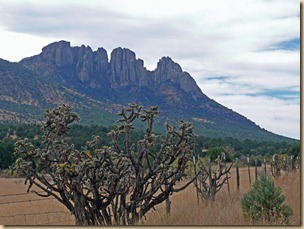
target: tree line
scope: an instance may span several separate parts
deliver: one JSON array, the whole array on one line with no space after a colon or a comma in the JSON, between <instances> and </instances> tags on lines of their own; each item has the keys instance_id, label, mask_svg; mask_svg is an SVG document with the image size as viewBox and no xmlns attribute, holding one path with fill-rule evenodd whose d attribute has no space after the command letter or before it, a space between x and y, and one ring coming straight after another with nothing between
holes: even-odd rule
<instances>
[{"instance_id":1,"label":"tree line","mask_svg":"<svg viewBox=\"0 0 304 229\"><path fill-rule=\"evenodd\" d=\"M282 154L298 156L300 152L300 142L295 142L294 144L284 141L280 141L276 142L272 141L260 141L247 139L245 140L240 140L236 138L229 137L221 138L212 138L201 135L196 137L195 146L195 152L199 157L209 157L212 161L219 156L221 152L225 152L227 155L227 160L231 161L236 158L240 158L248 156L248 155L258 157L260 162L262 157L270 158L275 154ZM40 147L43 132L41 124L31 124L7 122L9 123L0 123L0 169L8 169L16 159L14 155L14 143L20 138L27 138L36 147ZM110 139L107 135L114 127L107 127L99 125L88 125L74 124L69 127L69 140L71 144L74 144L74 148L80 150L93 135L100 136L100 143L105 146L109 145ZM131 142L136 142L144 136L144 130L136 130L130 137ZM160 144L155 145L156 150L160 148Z\"/></svg>"}]
</instances>

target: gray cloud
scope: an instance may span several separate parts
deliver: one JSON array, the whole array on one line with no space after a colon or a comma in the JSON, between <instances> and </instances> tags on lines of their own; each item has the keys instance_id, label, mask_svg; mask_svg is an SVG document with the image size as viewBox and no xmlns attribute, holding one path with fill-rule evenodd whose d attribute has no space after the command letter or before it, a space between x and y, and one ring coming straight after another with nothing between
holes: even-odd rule
<instances>
[{"instance_id":1,"label":"gray cloud","mask_svg":"<svg viewBox=\"0 0 304 229\"><path fill-rule=\"evenodd\" d=\"M144 60L148 69L154 69L159 59L163 56L169 56L179 63L183 69L191 74L205 93L210 97L261 123L258 125L276 128L275 124L267 125L271 120L270 116L265 119L252 117L252 109L256 110L271 106L271 98L276 99L272 106L281 105L281 114L288 114L285 119L287 125L292 118L293 127L296 119L299 125L299 117L291 117L299 103L299 96L294 92L299 86L300 57L298 49L288 49L289 42L297 41L299 34L299 6L292 1L281 0L267 1L262 0L248 1L220 1L222 8L211 1L204 4L199 1L189 0L185 3L162 1L138 1L134 0L124 1L104 1L100 0L93 3L74 4L72 0L68 3L54 0L54 4L30 3L19 4L7 2L0 4L0 23L6 30L22 34L29 34L56 40L70 40L72 45L89 45L95 50L99 47L103 47L110 51L119 46L129 48L135 52L139 58ZM294 129L293 136L299 136L298 129ZM270 129L283 135L283 130ZM247 103L252 103L255 107L249 107ZM281 92L282 96L274 93L274 91ZM267 114L263 111L259 116ZM244 103L237 100L244 99ZM129 1L135 4L130 6ZM280 116L280 121L285 118ZM273 118L272 123L277 123Z\"/></svg>"},{"instance_id":2,"label":"gray cloud","mask_svg":"<svg viewBox=\"0 0 304 229\"><path fill-rule=\"evenodd\" d=\"M5 6L5 10L1 9L4 13L0 14L0 20L7 30L22 33L26 33L49 37L68 37L82 43L88 40L95 44L109 46L128 45L132 46L144 43L148 40L174 40L177 36L180 39L186 36L183 31L174 24L161 21L153 21L146 19L134 18L128 15L99 8L93 9L93 8L80 5L63 7L61 6L37 6L29 4L14 6Z\"/></svg>"}]
</instances>

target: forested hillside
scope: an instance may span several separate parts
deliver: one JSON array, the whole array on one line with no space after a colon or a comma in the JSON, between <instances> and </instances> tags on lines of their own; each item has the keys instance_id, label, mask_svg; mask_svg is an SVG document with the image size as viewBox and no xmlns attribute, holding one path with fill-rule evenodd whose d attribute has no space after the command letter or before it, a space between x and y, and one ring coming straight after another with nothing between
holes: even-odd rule
<instances>
[{"instance_id":1,"label":"forested hillside","mask_svg":"<svg viewBox=\"0 0 304 229\"><path fill-rule=\"evenodd\" d=\"M252 156L257 156L270 158L274 154L299 154L300 149L300 145L299 141L290 142L282 141L259 141L247 139L245 140L240 140L236 138L229 137L221 138L212 138L201 135L196 138L196 154L202 157L209 157L213 154L217 154L218 152L225 151L230 159L238 158L249 155ZM41 125L37 124L7 123L0 123L0 169L4 169L9 168L16 159L13 154L14 152L14 143L21 138L28 138L33 145L38 147L41 143L42 129ZM69 135L70 141L74 145L76 149L81 149L92 136L93 135L101 137L101 144L105 146L109 146L110 138L106 135L112 129L103 126L93 125L83 125L75 124L70 127ZM135 143L144 135L144 131L140 130L138 131L134 131L131 136L131 141ZM156 148L160 147L160 143L155 145Z\"/></svg>"}]
</instances>

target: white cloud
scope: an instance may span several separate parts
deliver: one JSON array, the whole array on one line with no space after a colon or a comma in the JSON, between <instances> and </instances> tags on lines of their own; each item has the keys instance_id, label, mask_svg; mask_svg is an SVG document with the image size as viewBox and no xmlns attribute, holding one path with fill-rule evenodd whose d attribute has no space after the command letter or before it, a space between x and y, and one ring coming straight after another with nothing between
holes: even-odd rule
<instances>
[{"instance_id":1,"label":"white cloud","mask_svg":"<svg viewBox=\"0 0 304 229\"><path fill-rule=\"evenodd\" d=\"M8 60L15 62L20 61L22 58L40 53L42 48L43 47L50 43L54 41L52 38L42 38L38 36L34 35L6 31L0 29L0 35L1 39L0 46L1 54L0 58Z\"/></svg>"},{"instance_id":2,"label":"white cloud","mask_svg":"<svg viewBox=\"0 0 304 229\"><path fill-rule=\"evenodd\" d=\"M7 44L0 43L1 58L12 60L16 60L39 53L42 47L53 41L65 39L71 41L72 45L89 45L94 49L103 47L110 51L119 46L130 48L144 61L147 68L153 70L161 56L169 56L196 79L203 92L213 99L238 112L245 115L265 128L283 135L292 136L299 138L299 98L292 94L292 99L285 100L276 98L272 102L271 94L266 97L261 94L268 90L289 90L294 91L300 88L299 75L300 56L299 51L275 50L269 50L275 43L299 37L300 29L299 15L301 6L297 0L232 0L204 1L190 0L186 1L170 0L128 0L124 1L116 0L96 0L88 1L64 0L42 1L29 0L25 2L16 0L5 1L0 0L0 29L1 41L5 40ZM227 76L225 80L209 80L213 76ZM278 119L285 123L278 129ZM258 107L261 112L257 115L249 115L255 113ZM255 97L247 96L256 93ZM249 103L253 105L244 106Z\"/></svg>"},{"instance_id":3,"label":"white cloud","mask_svg":"<svg viewBox=\"0 0 304 229\"><path fill-rule=\"evenodd\" d=\"M293 138L299 138L300 127L299 123L300 115L300 107L298 103L291 104L287 102L278 99L260 96L231 95L233 96L221 96L217 97L217 101L234 110L244 115L262 127L275 133L280 133Z\"/></svg>"}]
</instances>

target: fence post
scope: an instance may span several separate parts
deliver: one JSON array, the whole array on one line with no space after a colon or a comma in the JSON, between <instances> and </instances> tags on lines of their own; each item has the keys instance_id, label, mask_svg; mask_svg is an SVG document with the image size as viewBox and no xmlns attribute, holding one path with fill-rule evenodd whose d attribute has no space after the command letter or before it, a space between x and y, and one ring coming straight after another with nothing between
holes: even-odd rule
<instances>
[{"instance_id":1,"label":"fence post","mask_svg":"<svg viewBox=\"0 0 304 229\"><path fill-rule=\"evenodd\" d=\"M197 176L196 165L195 154L193 157L193 162L195 177L196 177L195 180L196 188L197 200L197 204L199 204L199 200L198 185L198 181Z\"/></svg>"},{"instance_id":2,"label":"fence post","mask_svg":"<svg viewBox=\"0 0 304 229\"><path fill-rule=\"evenodd\" d=\"M211 182L212 176L211 165L211 161L212 160L208 159L208 167L209 179L209 183L211 186L212 180Z\"/></svg>"},{"instance_id":3,"label":"fence post","mask_svg":"<svg viewBox=\"0 0 304 229\"><path fill-rule=\"evenodd\" d=\"M251 181L250 168L250 159L248 154L247 156L247 163L248 169L249 181L251 187Z\"/></svg>"},{"instance_id":4,"label":"fence post","mask_svg":"<svg viewBox=\"0 0 304 229\"><path fill-rule=\"evenodd\" d=\"M264 156L264 169L265 175L267 175L266 164L266 158Z\"/></svg>"},{"instance_id":5,"label":"fence post","mask_svg":"<svg viewBox=\"0 0 304 229\"><path fill-rule=\"evenodd\" d=\"M297 156L296 161L296 168L299 169L300 169L300 158L301 157Z\"/></svg>"},{"instance_id":6,"label":"fence post","mask_svg":"<svg viewBox=\"0 0 304 229\"><path fill-rule=\"evenodd\" d=\"M239 192L240 188L240 184L239 169L239 165L238 164L239 160L240 159L236 158L236 173L237 185L237 189Z\"/></svg>"},{"instance_id":7,"label":"fence post","mask_svg":"<svg viewBox=\"0 0 304 229\"><path fill-rule=\"evenodd\" d=\"M215 192L214 194L214 188L213 190L214 186L212 176L211 161L212 160L208 159L208 167L209 179L210 195L211 199L214 200L214 196Z\"/></svg>"},{"instance_id":8,"label":"fence post","mask_svg":"<svg viewBox=\"0 0 304 229\"><path fill-rule=\"evenodd\" d=\"M294 155L291 155L291 171L294 172L295 172L295 164Z\"/></svg>"},{"instance_id":9,"label":"fence post","mask_svg":"<svg viewBox=\"0 0 304 229\"><path fill-rule=\"evenodd\" d=\"M279 158L278 154L274 154L273 156L274 166L273 165L274 169L274 175L275 177L279 177L280 176L280 172L281 168L280 167Z\"/></svg>"},{"instance_id":10,"label":"fence post","mask_svg":"<svg viewBox=\"0 0 304 229\"><path fill-rule=\"evenodd\" d=\"M287 174L288 171L288 159L287 161L285 156L283 159L284 163L284 169Z\"/></svg>"},{"instance_id":11,"label":"fence post","mask_svg":"<svg viewBox=\"0 0 304 229\"><path fill-rule=\"evenodd\" d=\"M170 215L171 213L171 202L169 198L169 196L166 200L166 211L167 215Z\"/></svg>"},{"instance_id":12,"label":"fence post","mask_svg":"<svg viewBox=\"0 0 304 229\"><path fill-rule=\"evenodd\" d=\"M171 201L169 197L166 199L166 214L169 215L170 215L171 211ZM167 189L167 184L168 186L167 181L167 180L165 180L165 185Z\"/></svg>"},{"instance_id":13,"label":"fence post","mask_svg":"<svg viewBox=\"0 0 304 229\"><path fill-rule=\"evenodd\" d=\"M276 174L276 166L275 162L276 164L275 155L273 155L272 160L273 161L272 166L273 164L272 169L272 174L275 178Z\"/></svg>"},{"instance_id":14,"label":"fence post","mask_svg":"<svg viewBox=\"0 0 304 229\"><path fill-rule=\"evenodd\" d=\"M199 180L198 178L199 187L200 190L202 190L202 182L199 181ZM198 165L199 162L202 163L200 158L198 154L197 163Z\"/></svg>"},{"instance_id":15,"label":"fence post","mask_svg":"<svg viewBox=\"0 0 304 229\"><path fill-rule=\"evenodd\" d=\"M225 170L225 173L227 169L226 160L226 156L224 152L222 152L221 154L221 158L224 162ZM230 189L229 180L228 173L226 173L227 184L229 195L230 193Z\"/></svg>"},{"instance_id":16,"label":"fence post","mask_svg":"<svg viewBox=\"0 0 304 229\"><path fill-rule=\"evenodd\" d=\"M255 180L256 182L258 178L257 165L257 160L255 157Z\"/></svg>"}]
</instances>

